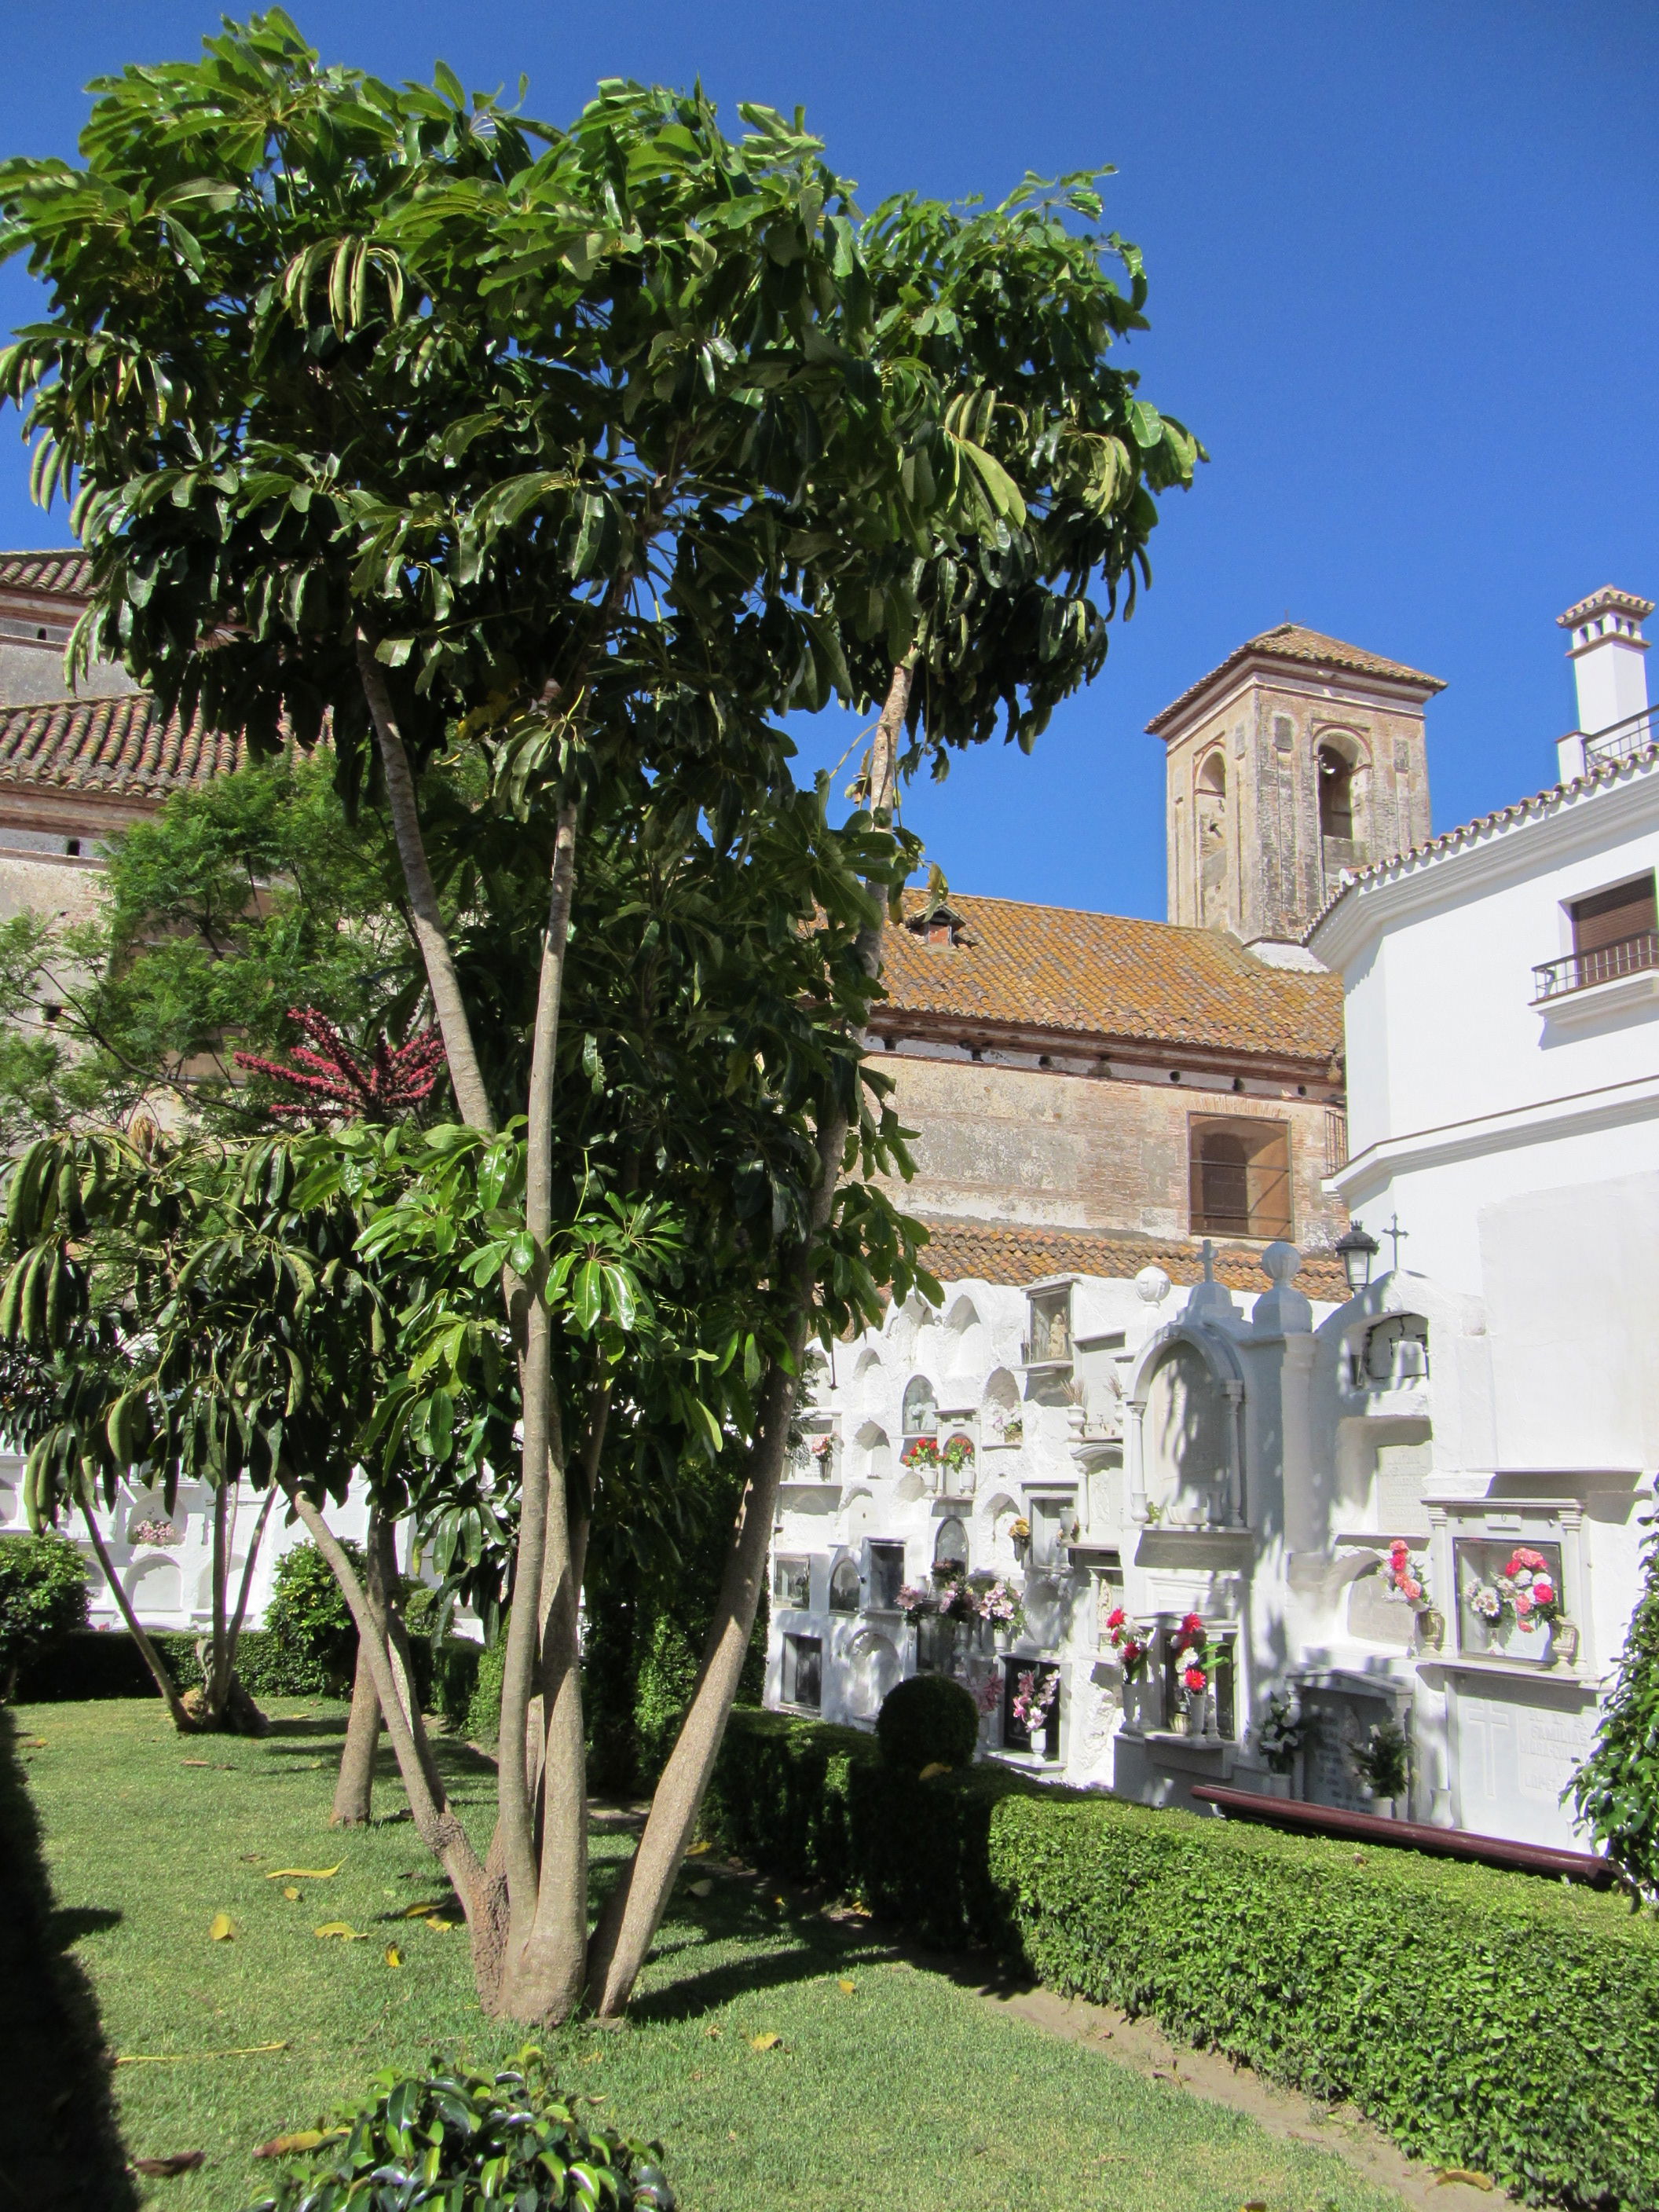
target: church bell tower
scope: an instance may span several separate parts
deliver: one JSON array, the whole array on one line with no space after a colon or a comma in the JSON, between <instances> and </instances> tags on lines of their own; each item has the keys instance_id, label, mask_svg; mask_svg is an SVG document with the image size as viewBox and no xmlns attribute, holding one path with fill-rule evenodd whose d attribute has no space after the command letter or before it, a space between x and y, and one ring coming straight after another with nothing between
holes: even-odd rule
<instances>
[{"instance_id":1,"label":"church bell tower","mask_svg":"<svg viewBox=\"0 0 1659 2212\"><path fill-rule=\"evenodd\" d=\"M1169 921L1226 930L1247 945L1295 945L1338 886L1343 872L1408 849L1431 835L1423 709L1441 680L1300 626L1285 623L1247 642L1148 724L1166 745Z\"/></svg>"}]
</instances>

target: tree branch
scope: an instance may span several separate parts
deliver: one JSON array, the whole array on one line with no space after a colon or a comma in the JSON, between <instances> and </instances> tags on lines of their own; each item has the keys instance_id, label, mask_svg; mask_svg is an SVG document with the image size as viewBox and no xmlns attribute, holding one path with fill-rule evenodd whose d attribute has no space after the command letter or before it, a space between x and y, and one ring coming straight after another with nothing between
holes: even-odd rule
<instances>
[{"instance_id":1,"label":"tree branch","mask_svg":"<svg viewBox=\"0 0 1659 2212\"><path fill-rule=\"evenodd\" d=\"M381 665L375 659L373 641L360 629L356 647L361 681L380 750L394 836L410 899L412 917L448 1060L452 1084L462 1120L474 1129L491 1135L495 1127L477 1054L465 1002L422 835L413 776Z\"/></svg>"}]
</instances>

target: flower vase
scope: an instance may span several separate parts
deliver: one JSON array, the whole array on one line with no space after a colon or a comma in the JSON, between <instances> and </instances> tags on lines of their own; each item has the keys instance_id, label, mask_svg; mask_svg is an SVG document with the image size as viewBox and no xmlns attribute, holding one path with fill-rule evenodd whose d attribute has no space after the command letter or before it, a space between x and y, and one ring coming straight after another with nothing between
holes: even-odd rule
<instances>
[{"instance_id":1,"label":"flower vase","mask_svg":"<svg viewBox=\"0 0 1659 2212\"><path fill-rule=\"evenodd\" d=\"M1185 1691L1186 1732L1190 1738L1202 1738L1206 1735L1209 1692L1206 1689L1203 1691Z\"/></svg>"}]
</instances>

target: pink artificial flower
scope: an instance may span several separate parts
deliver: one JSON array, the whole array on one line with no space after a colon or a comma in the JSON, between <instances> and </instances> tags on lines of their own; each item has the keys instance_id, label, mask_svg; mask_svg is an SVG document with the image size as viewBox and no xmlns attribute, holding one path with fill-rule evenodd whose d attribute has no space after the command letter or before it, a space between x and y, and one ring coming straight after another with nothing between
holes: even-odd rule
<instances>
[{"instance_id":1,"label":"pink artificial flower","mask_svg":"<svg viewBox=\"0 0 1659 2212\"><path fill-rule=\"evenodd\" d=\"M1184 1686L1188 1692L1198 1692L1204 1691L1207 1686L1207 1674L1202 1668L1196 1665L1189 1665L1183 1673L1182 1679Z\"/></svg>"},{"instance_id":2,"label":"pink artificial flower","mask_svg":"<svg viewBox=\"0 0 1659 2212\"><path fill-rule=\"evenodd\" d=\"M1415 1602L1423 1594L1422 1584L1407 1576L1401 1582L1399 1586L1402 1595L1408 1602Z\"/></svg>"},{"instance_id":3,"label":"pink artificial flower","mask_svg":"<svg viewBox=\"0 0 1659 2212\"><path fill-rule=\"evenodd\" d=\"M1505 1572L1512 1577L1522 1567L1536 1571L1547 1570L1547 1563L1540 1553L1530 1548L1516 1547Z\"/></svg>"},{"instance_id":4,"label":"pink artificial flower","mask_svg":"<svg viewBox=\"0 0 1659 2212\"><path fill-rule=\"evenodd\" d=\"M1397 1571L1403 1567L1409 1556L1409 1547L1404 1540L1395 1540L1390 1546L1390 1559Z\"/></svg>"},{"instance_id":5,"label":"pink artificial flower","mask_svg":"<svg viewBox=\"0 0 1659 2212\"><path fill-rule=\"evenodd\" d=\"M1534 1608L1533 1598L1528 1592L1518 1592L1514 1600L1515 1609L1518 1620L1524 1622L1528 1619Z\"/></svg>"},{"instance_id":6,"label":"pink artificial flower","mask_svg":"<svg viewBox=\"0 0 1659 2212\"><path fill-rule=\"evenodd\" d=\"M1553 1584L1546 1577L1535 1576L1530 1595L1534 1602L1540 1606L1553 1606L1555 1601L1555 1593Z\"/></svg>"}]
</instances>

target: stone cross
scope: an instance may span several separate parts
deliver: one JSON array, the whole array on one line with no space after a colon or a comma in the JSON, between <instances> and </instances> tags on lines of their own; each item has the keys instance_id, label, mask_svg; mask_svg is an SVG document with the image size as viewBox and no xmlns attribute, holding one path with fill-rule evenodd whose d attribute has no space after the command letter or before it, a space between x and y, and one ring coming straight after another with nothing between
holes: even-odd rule
<instances>
[{"instance_id":1,"label":"stone cross","mask_svg":"<svg viewBox=\"0 0 1659 2212\"><path fill-rule=\"evenodd\" d=\"M1215 1280L1213 1264L1216 1256L1215 1247L1207 1237L1202 1243L1200 1255L1204 1270L1204 1281L1207 1284L1213 1284Z\"/></svg>"}]
</instances>

